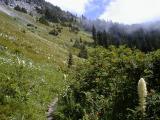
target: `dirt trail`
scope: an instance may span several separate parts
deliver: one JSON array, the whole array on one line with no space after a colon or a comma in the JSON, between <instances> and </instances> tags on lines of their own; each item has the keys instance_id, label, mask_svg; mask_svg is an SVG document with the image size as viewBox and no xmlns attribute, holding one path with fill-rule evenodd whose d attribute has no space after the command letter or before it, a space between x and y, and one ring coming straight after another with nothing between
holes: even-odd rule
<instances>
[{"instance_id":1,"label":"dirt trail","mask_svg":"<svg viewBox=\"0 0 160 120\"><path fill-rule=\"evenodd\" d=\"M57 106L58 98L57 98L53 99L53 101L51 103L48 108L47 117L48 120L54 120L53 116L52 115L55 110L56 110Z\"/></svg>"}]
</instances>

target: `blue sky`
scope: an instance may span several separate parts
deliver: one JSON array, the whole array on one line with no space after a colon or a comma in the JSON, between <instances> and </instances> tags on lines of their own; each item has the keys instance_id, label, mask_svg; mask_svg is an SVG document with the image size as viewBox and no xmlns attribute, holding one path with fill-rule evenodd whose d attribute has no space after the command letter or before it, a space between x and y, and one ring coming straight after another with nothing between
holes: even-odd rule
<instances>
[{"instance_id":1,"label":"blue sky","mask_svg":"<svg viewBox=\"0 0 160 120\"><path fill-rule=\"evenodd\" d=\"M51 3L60 7L64 10L69 11L73 13L78 15L82 15L82 14L91 19L101 19L107 21L120 22L118 23L131 24L140 23L153 21L160 20L160 0L45 0L50 2L52 2Z\"/></svg>"},{"instance_id":2,"label":"blue sky","mask_svg":"<svg viewBox=\"0 0 160 120\"><path fill-rule=\"evenodd\" d=\"M86 16L91 19L97 19L102 13L103 15L103 11L104 12L106 7L109 3L111 0L94 0L90 2L91 3L86 6L86 10L84 14Z\"/></svg>"}]
</instances>

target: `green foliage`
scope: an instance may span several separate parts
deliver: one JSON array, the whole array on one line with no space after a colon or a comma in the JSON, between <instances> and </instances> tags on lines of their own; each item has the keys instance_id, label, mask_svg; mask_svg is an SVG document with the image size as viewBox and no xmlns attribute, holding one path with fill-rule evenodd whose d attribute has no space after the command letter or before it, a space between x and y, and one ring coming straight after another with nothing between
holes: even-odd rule
<instances>
[{"instance_id":1,"label":"green foliage","mask_svg":"<svg viewBox=\"0 0 160 120\"><path fill-rule=\"evenodd\" d=\"M70 68L73 64L73 57L71 52L70 51L68 58L68 68Z\"/></svg>"},{"instance_id":2,"label":"green foliage","mask_svg":"<svg viewBox=\"0 0 160 120\"><path fill-rule=\"evenodd\" d=\"M148 97L147 102L148 100L147 104L148 102L147 106L146 119L151 120L159 120L160 118L160 108L159 110L160 102L160 94L158 93L159 94L155 94L153 95Z\"/></svg>"},{"instance_id":3,"label":"green foliage","mask_svg":"<svg viewBox=\"0 0 160 120\"><path fill-rule=\"evenodd\" d=\"M159 105L159 86L158 82L153 83L153 74L156 74L157 79L160 73L154 71L154 69L158 70L157 66L159 62L154 65L156 63L154 61L160 60L160 56L159 51L149 54L145 54L137 50L132 50L124 46L120 46L119 48L113 47L115 46L110 46L108 49L98 48L91 54L91 58L82 65L77 68L76 73L72 73L74 82L68 89L64 95L61 99L59 103L58 111L55 116L61 117L65 120L73 119L74 120L80 119L97 120L129 120L133 119L134 120L139 120L141 115L137 109L138 103L137 86L138 80L142 77L144 77L150 87L150 90L148 87L148 92L151 93L151 89L154 89L158 94L152 93L152 95L148 96L147 105L146 116L144 116L144 119L158 119L159 113L159 109L155 106Z\"/></svg>"},{"instance_id":4,"label":"green foliage","mask_svg":"<svg viewBox=\"0 0 160 120\"><path fill-rule=\"evenodd\" d=\"M35 8L37 12L37 13L42 14L43 14L44 11L40 8L36 6Z\"/></svg>"},{"instance_id":5,"label":"green foliage","mask_svg":"<svg viewBox=\"0 0 160 120\"><path fill-rule=\"evenodd\" d=\"M159 43L160 36L160 32L157 30L149 29L147 30L143 28L138 28L135 30L128 32L127 33L127 28L120 27L118 24L113 24L107 31L106 33L105 29L103 32L102 30L96 31L95 27L93 25L92 30L92 36L94 40L94 44L97 45L99 45L107 48L110 45L115 45L117 47L121 45L126 45L131 48L135 48L139 49L144 52L148 52L159 49L160 47L160 41Z\"/></svg>"},{"instance_id":6,"label":"green foliage","mask_svg":"<svg viewBox=\"0 0 160 120\"><path fill-rule=\"evenodd\" d=\"M88 57L88 52L85 45L84 44L81 48L78 56L82 58L87 59Z\"/></svg>"},{"instance_id":7,"label":"green foliage","mask_svg":"<svg viewBox=\"0 0 160 120\"><path fill-rule=\"evenodd\" d=\"M58 36L59 32L55 29L52 30L48 33L55 36Z\"/></svg>"},{"instance_id":8,"label":"green foliage","mask_svg":"<svg viewBox=\"0 0 160 120\"><path fill-rule=\"evenodd\" d=\"M80 30L78 26L73 24L70 24L69 27L71 32L73 32L77 34Z\"/></svg>"},{"instance_id":9,"label":"green foliage","mask_svg":"<svg viewBox=\"0 0 160 120\"><path fill-rule=\"evenodd\" d=\"M62 84L59 86L56 82L56 86L55 83L54 83L56 79L61 80L62 78L62 74L58 72L53 70L53 67L50 67L46 65L43 65L43 66L33 63L33 61L25 59L25 58L19 55L13 55L9 53L0 52L0 92L0 119L3 120L10 119L14 119L18 120L25 119L36 120L36 119L40 120L44 120L46 117L45 112L50 101L51 101L52 97L53 96L54 96L61 91L60 87L63 83L59 83Z\"/></svg>"},{"instance_id":10,"label":"green foliage","mask_svg":"<svg viewBox=\"0 0 160 120\"><path fill-rule=\"evenodd\" d=\"M20 6L16 5L18 6L14 7L15 10L20 11L21 11L21 10Z\"/></svg>"},{"instance_id":11,"label":"green foliage","mask_svg":"<svg viewBox=\"0 0 160 120\"><path fill-rule=\"evenodd\" d=\"M81 49L83 45L82 41L81 41L78 39L76 39L74 43L73 47Z\"/></svg>"},{"instance_id":12,"label":"green foliage","mask_svg":"<svg viewBox=\"0 0 160 120\"><path fill-rule=\"evenodd\" d=\"M9 1L7 0L5 0L5 4L8 5Z\"/></svg>"},{"instance_id":13,"label":"green foliage","mask_svg":"<svg viewBox=\"0 0 160 120\"><path fill-rule=\"evenodd\" d=\"M54 28L48 33L55 36L57 36L62 32L63 28L64 27L61 27L58 25L52 27Z\"/></svg>"},{"instance_id":14,"label":"green foliage","mask_svg":"<svg viewBox=\"0 0 160 120\"><path fill-rule=\"evenodd\" d=\"M51 21L56 23L60 23L60 17L59 17L55 14L58 14L54 11L56 13L53 14L51 9L46 9L45 12L45 18ZM57 11L61 10L57 7L54 9Z\"/></svg>"},{"instance_id":15,"label":"green foliage","mask_svg":"<svg viewBox=\"0 0 160 120\"><path fill-rule=\"evenodd\" d=\"M46 21L45 16L44 18L43 16L39 18L39 22L45 25L49 26L49 24L47 20Z\"/></svg>"},{"instance_id":16,"label":"green foliage","mask_svg":"<svg viewBox=\"0 0 160 120\"><path fill-rule=\"evenodd\" d=\"M22 9L18 4L17 6L13 8L16 10L24 13L27 13L27 10L26 9L22 7Z\"/></svg>"},{"instance_id":17,"label":"green foliage","mask_svg":"<svg viewBox=\"0 0 160 120\"><path fill-rule=\"evenodd\" d=\"M95 26L93 26L92 29L92 36L94 41L94 45L97 45L97 35L96 31L97 33Z\"/></svg>"},{"instance_id":18,"label":"green foliage","mask_svg":"<svg viewBox=\"0 0 160 120\"><path fill-rule=\"evenodd\" d=\"M23 120L21 119L29 120L46 120L46 112L50 103L55 96L56 98L58 94L65 90L64 89L66 85L64 81L62 72L67 66L66 59L68 56L68 50L70 49L74 55L78 54L77 49L73 49L72 46L73 44L69 42L71 38L77 38L81 37L88 42L92 42L91 36L87 32L81 31L77 34L69 31L68 27L63 27L59 24L58 26L62 30L60 35L58 37L54 37L48 34L53 27L51 26L46 26L35 22L34 18L29 15L25 14L18 13L22 19L13 18L3 13L0 13L0 21L1 25L0 30L0 92L0 120ZM25 62L25 67L23 64L19 65L17 58ZM76 62L80 60L77 56L74 61ZM27 23L23 20L25 19L29 23L26 29ZM54 23L51 23L56 26L55 29L59 30L57 28L57 27ZM35 31L32 34L32 28ZM30 62L33 65L30 68ZM18 12L14 11L15 15Z\"/></svg>"},{"instance_id":19,"label":"green foliage","mask_svg":"<svg viewBox=\"0 0 160 120\"><path fill-rule=\"evenodd\" d=\"M41 11L43 12L39 11L42 13L44 13L45 18L50 21L55 23L68 22L73 22L76 18L74 15L68 12L63 11L57 6L55 6L47 2L46 2L44 6L44 10Z\"/></svg>"}]
</instances>

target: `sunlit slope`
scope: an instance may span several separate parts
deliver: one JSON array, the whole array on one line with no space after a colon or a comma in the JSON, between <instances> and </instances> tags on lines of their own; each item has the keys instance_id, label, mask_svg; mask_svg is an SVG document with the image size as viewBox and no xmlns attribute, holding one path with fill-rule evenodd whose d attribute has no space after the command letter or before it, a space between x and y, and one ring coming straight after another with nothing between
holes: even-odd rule
<instances>
[{"instance_id":1,"label":"sunlit slope","mask_svg":"<svg viewBox=\"0 0 160 120\"><path fill-rule=\"evenodd\" d=\"M13 52L19 52L23 54L25 56L32 59L33 60L39 62L48 62L55 63L59 65L60 65L64 62L63 61L67 59L68 53L71 49L72 52L72 48L75 39L79 39L81 37L83 41L86 41L91 42L92 40L90 35L82 31L81 31L77 34L73 32L69 31L69 27L63 27L59 24L55 24L53 23L49 26L44 25L37 22L36 17L32 17L32 16L17 12L18 14L16 15L21 16L21 18L10 17L3 13L0 13L0 44L7 47L7 48ZM54 28L51 26L58 26L62 28L61 33L57 36L50 35L49 32ZM31 24L31 26L27 26L27 24ZM73 41L69 40L73 38Z\"/></svg>"},{"instance_id":2,"label":"sunlit slope","mask_svg":"<svg viewBox=\"0 0 160 120\"><path fill-rule=\"evenodd\" d=\"M74 61L81 59L76 56L79 50L73 47L74 41L77 39L82 38L82 41L92 42L91 36L83 31L79 31L79 33L75 33L70 31L68 27L64 27L59 24L52 23L48 26L41 24L37 22L37 18L29 15L18 12L13 10L17 17L11 17L4 13L0 12L0 75L0 91L1 89L0 98L0 117L2 120L11 119L21 119L42 120L46 119L46 113L48 106L54 97L55 98L59 94L65 90L69 82L65 81L63 77L64 71L67 66L68 53L71 51L74 57ZM49 33L53 28L53 26L58 26L62 28L61 33L57 36L50 35Z\"/></svg>"}]
</instances>

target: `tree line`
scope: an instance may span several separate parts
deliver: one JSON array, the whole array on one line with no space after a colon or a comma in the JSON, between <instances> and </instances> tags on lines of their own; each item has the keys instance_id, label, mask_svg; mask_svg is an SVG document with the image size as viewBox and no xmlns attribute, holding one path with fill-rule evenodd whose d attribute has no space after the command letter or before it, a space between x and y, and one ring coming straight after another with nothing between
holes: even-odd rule
<instances>
[{"instance_id":1,"label":"tree line","mask_svg":"<svg viewBox=\"0 0 160 120\"><path fill-rule=\"evenodd\" d=\"M114 45L118 47L118 46L122 45L126 45L131 48L135 48L139 49L144 52L147 52L156 50L160 48L160 30L156 29L144 30L146 29L140 28L139 28L131 32L127 32L125 29L117 27L118 26L114 25L112 27L111 26L107 32L106 30L100 31L96 30L96 28L93 24L92 30L92 34L94 41L94 46L99 45L107 48L110 45Z\"/></svg>"}]
</instances>

